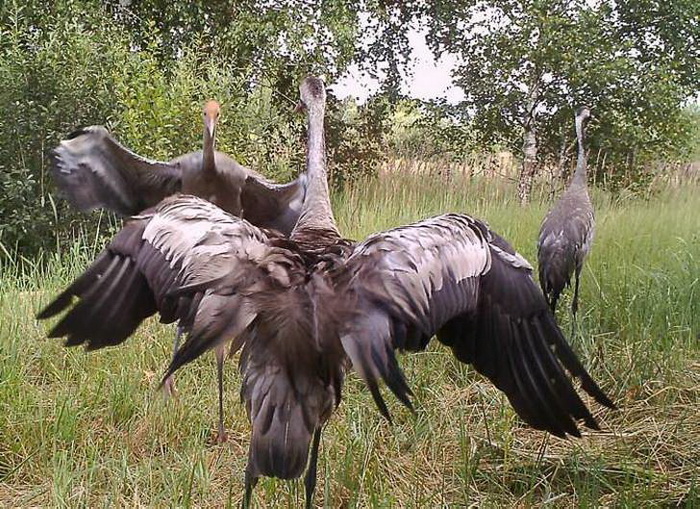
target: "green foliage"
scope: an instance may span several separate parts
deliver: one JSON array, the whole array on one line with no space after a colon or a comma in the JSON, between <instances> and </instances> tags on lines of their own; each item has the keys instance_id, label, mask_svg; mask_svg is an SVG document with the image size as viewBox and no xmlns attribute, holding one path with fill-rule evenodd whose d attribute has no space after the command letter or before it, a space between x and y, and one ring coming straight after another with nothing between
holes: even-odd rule
<instances>
[{"instance_id":1,"label":"green foliage","mask_svg":"<svg viewBox=\"0 0 700 509\"><path fill-rule=\"evenodd\" d=\"M358 26L358 10L353 2L342 0L333 2L286 0L264 3L249 0L238 2L176 2L160 0L124 1L110 0L107 4L113 18L131 34L133 44L142 49L154 44L159 48L158 57L168 66L167 61L178 59L184 49L195 49L200 59L220 57L241 74L259 78L276 76L280 79L275 85L278 90L295 93L299 79L309 72L321 72L333 77L344 70L354 55ZM280 86L284 80L289 86Z\"/></svg>"},{"instance_id":2,"label":"green foliage","mask_svg":"<svg viewBox=\"0 0 700 509\"><path fill-rule=\"evenodd\" d=\"M104 24L99 11L87 10L72 2L59 2L51 8L17 2L4 2L0 17L3 29L0 47L0 182L4 191L0 202L0 241L8 250L20 246L25 253L55 241L54 231L58 228L57 219L64 209L57 210L50 196L51 183L47 170L47 149L57 143L61 135L79 125L100 122L109 117L115 98L112 82L115 71L121 69L128 58L125 44L120 46L121 34L109 24ZM66 215L62 227L67 230L73 229L73 215ZM92 24L100 24L102 30L99 34L91 29ZM43 13L37 21L35 7Z\"/></svg>"},{"instance_id":3,"label":"green foliage","mask_svg":"<svg viewBox=\"0 0 700 509\"><path fill-rule=\"evenodd\" d=\"M453 107L440 102L426 102L418 100L402 99L396 103L392 113L391 122L391 130L387 137L387 142L392 153L398 156L419 159L439 158L443 160L450 159L457 161L464 160L476 147L473 132L468 124L461 122ZM482 149L492 149L496 146L492 144Z\"/></svg>"},{"instance_id":4,"label":"green foliage","mask_svg":"<svg viewBox=\"0 0 700 509\"><path fill-rule=\"evenodd\" d=\"M330 78L343 70L353 53L357 12L347 4L291 2L264 9L254 2L237 4L172 2L99 2L72 0L49 2L9 0L0 4L0 181L3 191L0 201L0 258L15 251L30 257L81 231L90 237L115 224L113 216L106 222L99 213L87 217L71 210L63 199L56 200L48 168L48 151L76 127L93 124L105 124L125 146L147 157L166 160L201 147L201 104L214 97L224 105L217 148L273 179L286 181L296 176L304 164L304 117L293 114L299 79L311 70L322 71ZM371 173L377 166L373 120L362 108L352 119L345 119L340 109L328 120L337 137L330 136L331 152L339 157L338 182L354 172Z\"/></svg>"},{"instance_id":5,"label":"green foliage","mask_svg":"<svg viewBox=\"0 0 700 509\"><path fill-rule=\"evenodd\" d=\"M599 229L583 273L578 327L571 340L585 367L620 407L616 412L592 404L603 432L588 432L580 439L547 438L522 424L498 390L435 341L426 352L401 354L399 361L415 397L415 415L388 394L392 425L383 420L359 376L348 374L342 402L324 430L319 461L319 483L315 503L327 507L504 507L527 506L580 507L697 507L700 447L700 342L696 339L700 324L700 235L696 212L700 206L698 187L666 191L651 200L624 198L596 189L593 195ZM92 238L80 238L69 252L50 257L44 267L17 264L18 271L0 273L0 505L11 507L42 506L239 506L243 492L243 476L250 429L244 406L239 403L240 375L232 358L225 367L225 423L230 438L227 444L214 444L217 392L214 356L204 356L177 373L177 397L166 402L156 388L170 356L174 329L149 318L125 344L95 352L64 348L59 340L45 338L49 324L35 322L34 314L96 257ZM436 179L431 176L395 176L350 184L332 200L342 233L351 239L447 211L463 211L485 219L530 261L534 260L536 234L549 203L536 197L526 210L518 206L512 185L489 178ZM302 507L304 482L263 478L254 494L255 507ZM572 327L565 300L558 317L568 337Z\"/></svg>"},{"instance_id":6,"label":"green foliage","mask_svg":"<svg viewBox=\"0 0 700 509\"><path fill-rule=\"evenodd\" d=\"M390 153L419 158L461 160L472 153L519 146L525 102L534 86L541 159L565 166L572 154L574 106L587 101L599 118L590 124L591 167L601 181L616 187L645 182L652 159L689 157L697 151L697 114L679 105L698 84L697 3L687 0L633 2L593 3L576 0L460 2L406 3L286 0L282 2L199 2L58 0L54 2L8 0L0 3L0 233L0 257L15 251L30 257L80 232L93 238L118 223L113 216L78 214L56 197L48 169L48 151L77 126L106 124L125 145L146 157L168 159L201 147L200 107L204 100L215 98L224 106L217 147L274 180L291 180L304 165L304 117L292 114L300 78L310 71L323 73L330 84L355 60L371 75L384 76L384 90L363 106L329 97L327 135L332 184L337 190L367 175L375 175ZM429 43L436 52L451 50L463 58L457 77L467 94L467 101L458 107L403 99L399 96L400 64L410 55L407 31L417 21L428 24Z\"/></svg>"},{"instance_id":7,"label":"green foliage","mask_svg":"<svg viewBox=\"0 0 700 509\"><path fill-rule=\"evenodd\" d=\"M350 99L338 101L333 98L329 101L326 126L326 137L329 147L329 178L333 189L343 189L346 184L377 175L378 171L386 157L385 139L389 130L390 106L385 97L378 95L369 100L367 104L359 107Z\"/></svg>"},{"instance_id":8,"label":"green foliage","mask_svg":"<svg viewBox=\"0 0 700 509\"><path fill-rule=\"evenodd\" d=\"M682 120L683 125L687 126L687 134L686 155L689 160L694 161L700 161L700 105L696 104L685 108L683 113L686 118Z\"/></svg>"},{"instance_id":9,"label":"green foliage","mask_svg":"<svg viewBox=\"0 0 700 509\"><path fill-rule=\"evenodd\" d=\"M648 159L674 157L686 150L688 125L682 111L685 100L699 91L700 4L691 0L599 2L576 0L468 0L444 0L439 2L394 4L389 15L380 7L377 17L386 20L376 44L402 47L402 37L413 21L428 27L427 41L436 54L448 51L459 56L460 63L454 74L456 82L464 90L466 97L460 108L462 119L469 119L469 126L480 145L502 144L519 154L525 126L534 123L537 132L539 160L557 163L574 138L573 113L577 106L588 104L599 119L591 126L589 140L594 151L604 151L610 165L633 161L634 168L641 168ZM392 58L390 54L377 51L376 58ZM400 54L393 59L401 62Z\"/></svg>"}]
</instances>

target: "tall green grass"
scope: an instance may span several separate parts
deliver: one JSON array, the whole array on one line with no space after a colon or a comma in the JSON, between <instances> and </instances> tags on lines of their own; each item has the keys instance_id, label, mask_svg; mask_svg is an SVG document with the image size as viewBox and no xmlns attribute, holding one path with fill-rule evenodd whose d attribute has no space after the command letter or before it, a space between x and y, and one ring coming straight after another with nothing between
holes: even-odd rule
<instances>
[{"instance_id":1,"label":"tall green grass","mask_svg":"<svg viewBox=\"0 0 700 509\"><path fill-rule=\"evenodd\" d=\"M574 328L568 312L568 293L557 316L586 366L621 408L612 412L591 404L605 431L586 433L582 440L560 440L532 430L519 421L502 395L469 367L455 361L448 350L434 343L426 352L402 356L401 363L417 398L415 416L388 397L395 422L391 425L382 420L362 384L353 374L348 377L343 402L331 420L323 438L316 503L325 507L490 507L544 505L563 507L682 505L700 504L700 288L700 188L664 191L647 199L593 193L599 230L584 272L578 325ZM151 319L125 345L88 354L79 349L64 349L59 341L46 339L47 324L35 322L33 315L93 258L99 248L90 238L36 263L20 260L4 269L0 282L0 506L232 506L240 504L250 425L238 400L239 376L232 362L226 374L228 444L213 443L216 397L214 359L208 355L178 373L178 397L166 402L155 388L169 357L174 330ZM496 180L395 175L358 184L333 199L340 228L350 239L447 211L467 212L484 219L534 263L538 226L549 205L544 189L527 208L518 207L512 185ZM256 507L299 507L303 500L302 483L265 479L255 491Z\"/></svg>"}]
</instances>

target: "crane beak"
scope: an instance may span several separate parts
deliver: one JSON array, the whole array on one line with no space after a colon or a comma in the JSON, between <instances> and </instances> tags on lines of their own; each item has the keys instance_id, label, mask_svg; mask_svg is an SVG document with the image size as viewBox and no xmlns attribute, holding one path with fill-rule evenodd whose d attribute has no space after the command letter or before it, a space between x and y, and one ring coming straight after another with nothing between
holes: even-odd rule
<instances>
[{"instance_id":1,"label":"crane beak","mask_svg":"<svg viewBox=\"0 0 700 509\"><path fill-rule=\"evenodd\" d=\"M213 138L215 133L216 125L216 120L213 116L207 115L205 119L205 126L211 138L212 137Z\"/></svg>"},{"instance_id":2,"label":"crane beak","mask_svg":"<svg viewBox=\"0 0 700 509\"><path fill-rule=\"evenodd\" d=\"M293 111L295 113L304 113L306 110L306 106L303 101L299 101L296 105Z\"/></svg>"}]
</instances>

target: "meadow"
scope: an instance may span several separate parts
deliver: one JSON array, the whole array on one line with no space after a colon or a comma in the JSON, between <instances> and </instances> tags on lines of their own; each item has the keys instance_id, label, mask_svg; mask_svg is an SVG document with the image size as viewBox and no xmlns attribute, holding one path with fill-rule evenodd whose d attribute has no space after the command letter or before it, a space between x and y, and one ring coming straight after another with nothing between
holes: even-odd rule
<instances>
[{"instance_id":1,"label":"meadow","mask_svg":"<svg viewBox=\"0 0 700 509\"><path fill-rule=\"evenodd\" d=\"M348 375L343 400L324 433L321 447L316 505L324 507L574 507L700 506L700 188L697 184L636 195L593 191L598 228L591 255L583 273L579 320L574 328L568 313L568 292L557 317L588 370L620 408L614 412L589 401L603 431L585 431L582 439L561 440L527 428L513 412L505 397L470 367L455 361L449 350L434 342L426 352L399 357L415 396L415 415L388 396L393 425L383 420L356 374ZM4 266L0 281L0 506L104 507L109 506L192 507L239 506L250 428L238 396L240 378L234 361L229 361L225 378L228 443L215 444L216 393L214 355L206 355L177 374L177 397L166 401L156 387L170 355L174 329L150 318L129 341L119 347L88 353L45 338L49 324L36 322L34 315L97 254L103 243L83 237L37 264L22 259ZM538 226L549 205L545 189L539 191L530 207L519 207L512 184L481 178L392 175L358 184L333 198L336 216L344 235L360 240L370 233L446 211L466 212L486 220L534 264ZM254 507L300 507L303 502L303 483L263 479L254 494Z\"/></svg>"}]
</instances>

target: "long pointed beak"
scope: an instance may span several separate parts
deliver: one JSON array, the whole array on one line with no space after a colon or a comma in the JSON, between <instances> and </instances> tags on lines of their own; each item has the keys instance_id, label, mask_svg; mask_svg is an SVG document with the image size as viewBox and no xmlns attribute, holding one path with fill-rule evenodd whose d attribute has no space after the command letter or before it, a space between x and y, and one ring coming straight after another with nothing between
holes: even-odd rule
<instances>
[{"instance_id":1,"label":"long pointed beak","mask_svg":"<svg viewBox=\"0 0 700 509\"><path fill-rule=\"evenodd\" d=\"M216 126L216 119L213 117L207 115L205 119L205 126L211 138L215 138L214 137Z\"/></svg>"}]
</instances>

